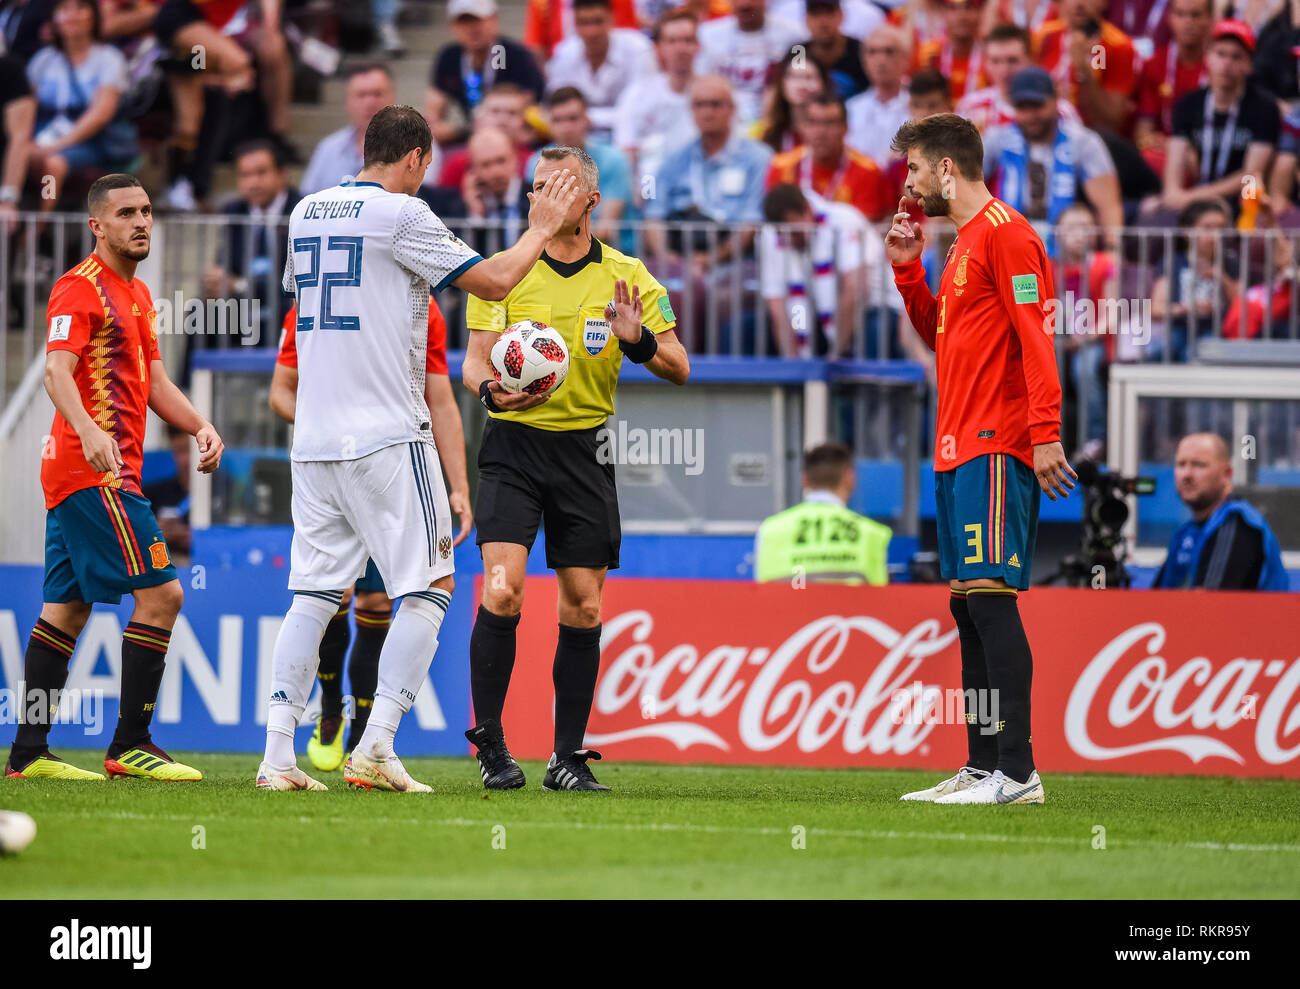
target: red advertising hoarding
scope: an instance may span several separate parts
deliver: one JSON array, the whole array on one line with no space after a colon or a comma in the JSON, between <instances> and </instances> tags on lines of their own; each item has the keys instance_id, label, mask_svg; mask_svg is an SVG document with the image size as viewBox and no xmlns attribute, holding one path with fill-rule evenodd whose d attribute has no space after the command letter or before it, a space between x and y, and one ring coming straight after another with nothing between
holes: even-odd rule
<instances>
[{"instance_id":1,"label":"red advertising hoarding","mask_svg":"<svg viewBox=\"0 0 1300 989\"><path fill-rule=\"evenodd\" d=\"M732 582L614 579L606 583L600 675L586 741L608 759L834 767L915 767L950 772L965 761L959 646L945 588L934 586L788 588ZM1034 655L1033 718L1035 760L1042 770L1300 777L1300 597L1290 594L1044 589L1021 594L1020 607ZM520 757L545 758L552 749L553 713L552 661L557 632L555 581L528 578L514 677L503 717L511 750Z\"/></svg>"}]
</instances>

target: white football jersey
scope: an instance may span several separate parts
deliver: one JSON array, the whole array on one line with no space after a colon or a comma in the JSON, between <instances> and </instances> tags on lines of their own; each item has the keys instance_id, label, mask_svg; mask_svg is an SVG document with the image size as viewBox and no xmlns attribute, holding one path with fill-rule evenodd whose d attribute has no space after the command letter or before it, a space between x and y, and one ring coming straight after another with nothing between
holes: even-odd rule
<instances>
[{"instance_id":1,"label":"white football jersey","mask_svg":"<svg viewBox=\"0 0 1300 989\"><path fill-rule=\"evenodd\" d=\"M363 182L330 188L303 198L290 217L283 286L297 298L296 341L299 375L292 457L294 461L333 461L357 459L393 444L432 439L430 416L424 397L429 291L439 291L482 258L445 227L421 199L389 192L376 183Z\"/></svg>"}]
</instances>

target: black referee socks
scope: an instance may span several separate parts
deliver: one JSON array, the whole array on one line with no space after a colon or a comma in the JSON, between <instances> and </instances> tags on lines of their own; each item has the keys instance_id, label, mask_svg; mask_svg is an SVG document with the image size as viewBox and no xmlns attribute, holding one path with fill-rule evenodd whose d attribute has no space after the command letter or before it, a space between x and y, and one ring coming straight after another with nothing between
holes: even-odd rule
<instances>
[{"instance_id":1,"label":"black referee socks","mask_svg":"<svg viewBox=\"0 0 1300 989\"><path fill-rule=\"evenodd\" d=\"M471 690L476 725L490 720L500 721L516 657L516 631L521 615L498 616L480 605L470 638L470 668Z\"/></svg>"},{"instance_id":2,"label":"black referee socks","mask_svg":"<svg viewBox=\"0 0 1300 989\"><path fill-rule=\"evenodd\" d=\"M19 769L47 750L48 731L57 711L59 695L66 683L69 673L69 662L77 640L43 619L38 619L29 639L24 662L24 696L19 699L22 717L17 729L10 760L13 769Z\"/></svg>"},{"instance_id":3,"label":"black referee socks","mask_svg":"<svg viewBox=\"0 0 1300 989\"><path fill-rule=\"evenodd\" d=\"M357 631L348 663L348 676L354 703L353 717L349 731L348 750L355 749L364 733L372 706L377 682L379 658L391 623L392 609L384 610L355 609Z\"/></svg>"},{"instance_id":4,"label":"black referee socks","mask_svg":"<svg viewBox=\"0 0 1300 989\"><path fill-rule=\"evenodd\" d=\"M977 629L983 648L989 684L996 702L997 768L1014 781L1026 782L1034 769L1031 744L1030 701L1032 674L1032 658L1019 613L1016 592L1010 589L972 588L967 592L966 605L971 619Z\"/></svg>"},{"instance_id":5,"label":"black referee socks","mask_svg":"<svg viewBox=\"0 0 1300 989\"><path fill-rule=\"evenodd\" d=\"M970 616L965 591L953 591L950 596L950 609L959 631L962 687L966 706L966 730L968 742L968 757L966 765L991 773L997 768L998 750L997 738L989 724L989 682L984 651L979 632Z\"/></svg>"},{"instance_id":6,"label":"black referee socks","mask_svg":"<svg viewBox=\"0 0 1300 989\"><path fill-rule=\"evenodd\" d=\"M349 605L344 605L327 624L319 649L319 660L317 676L321 686L321 717L339 717L342 712L342 674L344 661L351 638L348 616Z\"/></svg>"},{"instance_id":7,"label":"black referee socks","mask_svg":"<svg viewBox=\"0 0 1300 989\"><path fill-rule=\"evenodd\" d=\"M172 631L131 620L124 630L122 642L121 695L117 728L108 752L109 758L115 758L128 749L151 742L150 727L165 666L165 659Z\"/></svg>"},{"instance_id":8,"label":"black referee socks","mask_svg":"<svg viewBox=\"0 0 1300 989\"><path fill-rule=\"evenodd\" d=\"M557 646L553 667L553 681L555 688L555 735L554 752L561 758L582 748L598 675L600 652L601 624L591 628L578 628L560 624Z\"/></svg>"}]
</instances>

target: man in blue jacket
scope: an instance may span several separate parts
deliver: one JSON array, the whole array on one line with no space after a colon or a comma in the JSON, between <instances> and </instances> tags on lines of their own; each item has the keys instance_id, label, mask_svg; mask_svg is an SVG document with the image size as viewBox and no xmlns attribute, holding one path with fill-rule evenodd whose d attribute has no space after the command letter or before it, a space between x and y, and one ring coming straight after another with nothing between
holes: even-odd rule
<instances>
[{"instance_id":1,"label":"man in blue jacket","mask_svg":"<svg viewBox=\"0 0 1300 989\"><path fill-rule=\"evenodd\" d=\"M1290 584L1282 564L1279 543L1263 516L1247 502L1232 498L1232 470L1228 446L1220 436L1212 433L1193 433L1180 440L1175 458L1175 481L1178 493L1194 517L1175 532L1165 561L1155 579L1153 587L1173 589L1198 588L1228 590L1287 590Z\"/></svg>"}]
</instances>

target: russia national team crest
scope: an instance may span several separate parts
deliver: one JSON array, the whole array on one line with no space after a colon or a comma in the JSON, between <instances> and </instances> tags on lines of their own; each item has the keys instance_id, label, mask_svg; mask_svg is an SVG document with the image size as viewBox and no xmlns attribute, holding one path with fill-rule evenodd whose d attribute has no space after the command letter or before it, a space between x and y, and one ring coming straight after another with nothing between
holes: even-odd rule
<instances>
[{"instance_id":1,"label":"russia national team crest","mask_svg":"<svg viewBox=\"0 0 1300 989\"><path fill-rule=\"evenodd\" d=\"M162 570L171 565L171 563L165 542L157 541L149 546L151 560L153 568L157 570Z\"/></svg>"},{"instance_id":2,"label":"russia national team crest","mask_svg":"<svg viewBox=\"0 0 1300 989\"><path fill-rule=\"evenodd\" d=\"M439 540L439 551L442 559L446 559L450 556L451 548L451 538L448 536L442 536Z\"/></svg>"},{"instance_id":3,"label":"russia national team crest","mask_svg":"<svg viewBox=\"0 0 1300 989\"><path fill-rule=\"evenodd\" d=\"M611 333L609 320L589 318L584 321L583 334L583 344L588 354L594 357L600 354L605 348L608 343Z\"/></svg>"}]
</instances>

